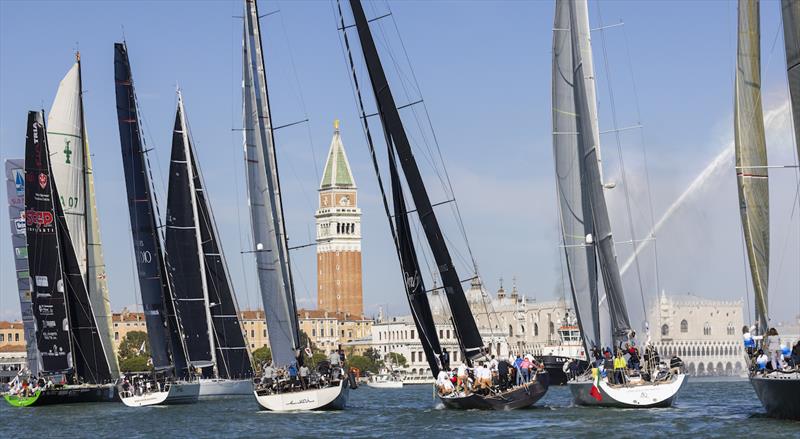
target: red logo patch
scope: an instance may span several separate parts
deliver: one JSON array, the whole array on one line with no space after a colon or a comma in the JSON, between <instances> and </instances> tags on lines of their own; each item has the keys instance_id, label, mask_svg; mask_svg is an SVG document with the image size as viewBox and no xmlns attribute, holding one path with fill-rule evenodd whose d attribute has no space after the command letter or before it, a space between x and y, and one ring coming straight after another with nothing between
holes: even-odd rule
<instances>
[{"instance_id":1,"label":"red logo patch","mask_svg":"<svg viewBox=\"0 0 800 439\"><path fill-rule=\"evenodd\" d=\"M40 173L38 179L39 184L42 189L46 189L45 188L47 185L48 178L46 174Z\"/></svg>"},{"instance_id":2,"label":"red logo patch","mask_svg":"<svg viewBox=\"0 0 800 439\"><path fill-rule=\"evenodd\" d=\"M27 210L25 213L26 225L50 226L53 222L53 215L51 212L43 211Z\"/></svg>"}]
</instances>

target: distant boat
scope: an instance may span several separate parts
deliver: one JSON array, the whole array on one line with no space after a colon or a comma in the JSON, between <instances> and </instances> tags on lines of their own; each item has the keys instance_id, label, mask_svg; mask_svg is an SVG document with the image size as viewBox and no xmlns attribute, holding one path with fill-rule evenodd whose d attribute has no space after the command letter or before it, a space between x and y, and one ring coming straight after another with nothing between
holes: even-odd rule
<instances>
[{"instance_id":1,"label":"distant boat","mask_svg":"<svg viewBox=\"0 0 800 439\"><path fill-rule=\"evenodd\" d=\"M141 132L137 103L126 43L116 43L114 59L117 113L131 227L140 291L147 329L153 368L152 376L143 376L136 382L123 378L119 385L122 401L129 406L141 406L163 404L192 403L197 401L200 389L199 381L192 379L194 370L187 360L188 356L185 336L181 326L181 317L177 311L176 300L158 230L149 163Z\"/></svg>"},{"instance_id":2,"label":"distant boat","mask_svg":"<svg viewBox=\"0 0 800 439\"><path fill-rule=\"evenodd\" d=\"M565 385L572 376L583 374L589 367L585 349L576 320L572 319L568 312L563 325L557 328L558 341L553 344L545 344L540 350L542 355L534 355L536 361L542 363L550 376L550 385Z\"/></svg>"},{"instance_id":3,"label":"distant boat","mask_svg":"<svg viewBox=\"0 0 800 439\"><path fill-rule=\"evenodd\" d=\"M105 351L112 348L102 340L80 264L68 228L68 222L59 200L59 193L52 169L43 112L28 112L25 163L25 214L28 257L34 318L36 322L36 341L39 353L38 363L39 377L18 375L17 380L23 391L6 394L4 399L13 406L28 406L85 402L108 402L118 398L113 385L114 376Z\"/></svg>"},{"instance_id":4,"label":"distant boat","mask_svg":"<svg viewBox=\"0 0 800 439\"><path fill-rule=\"evenodd\" d=\"M561 226L567 270L578 322L585 346L586 359L592 362L591 351L605 346L614 348L628 340L631 331L605 198L599 154L599 136L587 0L557 0L553 29L552 88L553 140ZM576 404L593 406L638 408L671 406L686 380L683 372L666 373L662 379L656 379L656 370L645 371L654 378L648 381L640 378L628 380L623 384L613 384L600 376L597 368L591 373L574 378L567 382ZM603 280L607 307L601 309L597 281L598 262ZM601 322L609 322L609 327L601 328Z\"/></svg>"},{"instance_id":5,"label":"distant boat","mask_svg":"<svg viewBox=\"0 0 800 439\"><path fill-rule=\"evenodd\" d=\"M254 257L265 314L273 365L277 368L300 367L303 360L293 281L284 218L281 190L266 80L258 12L255 0L244 0L243 87L243 104L245 160L250 215L254 247L250 250ZM323 410L341 410L345 408L350 393L346 378L342 372L337 380L321 381L317 387L305 389L276 383L274 387L260 386L255 389L255 398L262 409L274 411Z\"/></svg>"},{"instance_id":6,"label":"distant boat","mask_svg":"<svg viewBox=\"0 0 800 439\"><path fill-rule=\"evenodd\" d=\"M769 198L767 151L761 96L760 21L760 4L756 1L740 0L738 10L738 38L734 117L736 170L741 219L753 285L757 331L765 340L769 326L768 289L770 245ZM796 367L790 371L777 370L762 374L754 370L749 357L748 362L751 366L750 381L768 414L777 418L800 419L800 370ZM781 3L788 79L797 152L800 159L800 41L800 2L793 0L783 0Z\"/></svg>"},{"instance_id":7,"label":"distant boat","mask_svg":"<svg viewBox=\"0 0 800 439\"><path fill-rule=\"evenodd\" d=\"M178 90L178 106L175 119L169 177L165 245L176 302L186 340L189 364L200 372L200 397L239 395L249 395L253 392L251 359L240 320L238 309L222 252L211 207L208 202L187 121L182 95Z\"/></svg>"},{"instance_id":8,"label":"distant boat","mask_svg":"<svg viewBox=\"0 0 800 439\"><path fill-rule=\"evenodd\" d=\"M406 205L400 171L405 179L427 242L434 259L450 309L452 321L464 363L471 367L475 359L486 359L488 351L483 342L434 210L391 90L362 5L359 0L349 1L377 109L386 139L391 190L391 209L382 182L380 188L399 260L406 293L420 340L433 376L437 377L443 367L442 352L426 291L411 230L410 213ZM529 407L541 398L548 389L548 374L544 371L528 384L497 392L443 395L436 394L445 407L456 409L488 409L503 410ZM381 176L372 141L368 136L375 171L380 183ZM358 87L355 67L350 57L354 84ZM340 27L345 32L346 28L340 6ZM344 35L345 44L350 55L349 39ZM366 124L366 116L362 107L362 117ZM357 90L360 102L362 92Z\"/></svg>"}]
</instances>

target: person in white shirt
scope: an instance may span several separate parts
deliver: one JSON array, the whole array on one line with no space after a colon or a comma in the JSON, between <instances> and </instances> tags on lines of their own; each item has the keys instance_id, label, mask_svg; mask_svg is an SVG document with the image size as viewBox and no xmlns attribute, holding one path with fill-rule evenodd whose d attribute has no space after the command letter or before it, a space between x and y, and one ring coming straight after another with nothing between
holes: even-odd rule
<instances>
[{"instance_id":1,"label":"person in white shirt","mask_svg":"<svg viewBox=\"0 0 800 439\"><path fill-rule=\"evenodd\" d=\"M464 364L458 365L457 374L457 386L461 388L465 394L465 395L469 393L468 370L467 366Z\"/></svg>"},{"instance_id":2,"label":"person in white shirt","mask_svg":"<svg viewBox=\"0 0 800 439\"><path fill-rule=\"evenodd\" d=\"M454 389L453 385L450 379L450 374L442 369L437 376L436 384L438 390L441 395L446 395L451 393Z\"/></svg>"}]
</instances>

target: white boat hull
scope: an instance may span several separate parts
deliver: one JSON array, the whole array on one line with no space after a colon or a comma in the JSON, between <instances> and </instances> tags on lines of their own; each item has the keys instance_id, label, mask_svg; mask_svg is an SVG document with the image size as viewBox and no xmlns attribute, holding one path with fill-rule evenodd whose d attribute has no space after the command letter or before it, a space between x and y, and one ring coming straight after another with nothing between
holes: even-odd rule
<instances>
[{"instance_id":1,"label":"white boat hull","mask_svg":"<svg viewBox=\"0 0 800 439\"><path fill-rule=\"evenodd\" d=\"M634 384L619 386L609 385L605 380L601 380L598 387L601 396L599 400L594 397L590 393L594 382L590 380L572 380L567 383L572 393L575 404L589 406L628 408L638 408L671 407L687 379L687 375L679 373L666 382Z\"/></svg>"},{"instance_id":2,"label":"white boat hull","mask_svg":"<svg viewBox=\"0 0 800 439\"><path fill-rule=\"evenodd\" d=\"M253 392L253 385L252 381L248 379L242 380L220 379L200 379L200 388L199 397L204 398L211 397L242 396L251 395Z\"/></svg>"},{"instance_id":3,"label":"white boat hull","mask_svg":"<svg viewBox=\"0 0 800 439\"><path fill-rule=\"evenodd\" d=\"M265 410L282 412L289 411L324 410L343 410L346 405L349 393L349 387L347 381L341 380L338 387L330 387L319 389L311 389L302 391L262 395L255 392L256 399L261 408Z\"/></svg>"},{"instance_id":4,"label":"white boat hull","mask_svg":"<svg viewBox=\"0 0 800 439\"><path fill-rule=\"evenodd\" d=\"M396 389L403 388L403 381L379 381L377 382L368 382L367 385L372 388L389 389Z\"/></svg>"},{"instance_id":5,"label":"white boat hull","mask_svg":"<svg viewBox=\"0 0 800 439\"><path fill-rule=\"evenodd\" d=\"M137 407L157 405L190 404L198 401L200 390L200 382L180 382L178 383L172 383L167 385L165 391L148 393L141 395L122 396L122 392L120 395L124 404L130 407Z\"/></svg>"}]
</instances>

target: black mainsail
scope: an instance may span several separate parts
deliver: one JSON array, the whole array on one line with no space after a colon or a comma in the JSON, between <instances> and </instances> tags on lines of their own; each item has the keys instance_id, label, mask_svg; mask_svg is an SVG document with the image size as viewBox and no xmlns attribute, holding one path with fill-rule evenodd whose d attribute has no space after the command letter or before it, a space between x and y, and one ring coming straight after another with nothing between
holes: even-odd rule
<instances>
[{"instance_id":1,"label":"black mainsail","mask_svg":"<svg viewBox=\"0 0 800 439\"><path fill-rule=\"evenodd\" d=\"M61 203L53 201L59 199L57 188L53 180L43 112L32 112L28 114L26 150L26 210L25 215L29 257L29 267L32 283L32 299L37 331L37 344L41 357L41 371L45 373L65 373L72 376L73 382L101 384L113 379L101 340L91 303L70 237Z\"/></svg>"},{"instance_id":2,"label":"black mainsail","mask_svg":"<svg viewBox=\"0 0 800 439\"><path fill-rule=\"evenodd\" d=\"M462 287L458 274L454 265L414 156L385 73L362 6L359 0L349 0L380 118L390 155L396 154L400 164L428 243L435 260L452 315L452 322L459 341L465 362L469 363L475 358L485 354L484 345ZM403 260L403 252L414 247L409 235L398 229L396 238L406 240L398 243L398 250ZM395 215L407 217L408 213L402 204L398 203L397 196L402 194L399 183L392 182L396 210L400 206L401 211L395 211ZM410 258L403 267L405 279L412 278L411 283L414 287L413 273L420 273ZM413 288L406 288L410 298L419 293L412 294ZM390 161L394 163L394 156Z\"/></svg>"},{"instance_id":3,"label":"black mainsail","mask_svg":"<svg viewBox=\"0 0 800 439\"><path fill-rule=\"evenodd\" d=\"M174 128L168 197L166 244L178 305L181 310L183 329L186 334L190 363L197 367L203 367L203 377L240 378L252 376L252 367L226 265L220 246L212 211L207 202L181 97L180 93ZM213 364L216 368L216 374L213 368L205 367Z\"/></svg>"},{"instance_id":4,"label":"black mainsail","mask_svg":"<svg viewBox=\"0 0 800 439\"><path fill-rule=\"evenodd\" d=\"M155 210L151 196L150 176L139 123L136 99L126 45L122 43L115 43L115 78L117 111L131 225L140 291L147 327L153 364L157 371L174 367L175 373L180 376L186 373L186 357L175 310L168 274L157 231Z\"/></svg>"}]
</instances>

